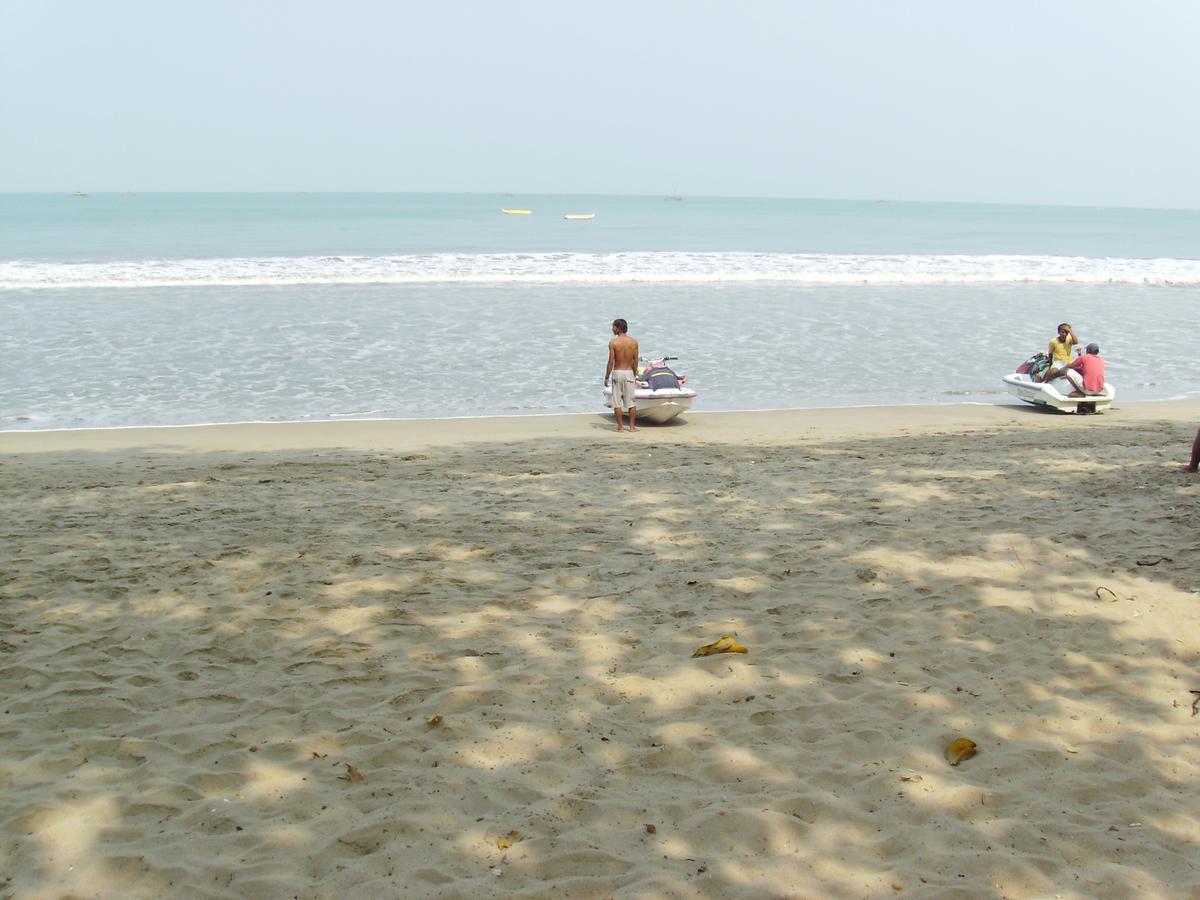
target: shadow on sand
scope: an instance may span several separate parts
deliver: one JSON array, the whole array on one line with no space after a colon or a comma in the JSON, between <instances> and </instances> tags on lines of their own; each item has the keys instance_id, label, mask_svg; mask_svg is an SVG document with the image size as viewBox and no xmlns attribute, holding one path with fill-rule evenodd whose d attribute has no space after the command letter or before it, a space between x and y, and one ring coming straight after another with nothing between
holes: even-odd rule
<instances>
[{"instance_id":1,"label":"shadow on sand","mask_svg":"<svg viewBox=\"0 0 1200 900\"><path fill-rule=\"evenodd\" d=\"M1069 447L1046 447L1046 431L807 442L785 446L628 444L606 439L443 448L419 454L361 453L32 457L4 462L9 558L0 582L4 871L18 895L89 889L79 878L140 894L261 894L453 896L771 895L890 896L902 888L944 896L1140 895L1197 891L1195 722L1182 705L1198 682L1196 617L1153 629L1154 607L1197 589L1195 489L1153 451L1181 434L1165 425L1073 431ZM689 659L694 647L729 632L751 648L748 656ZM978 741L980 755L955 769L940 757L946 740L962 733Z\"/></svg>"}]
</instances>

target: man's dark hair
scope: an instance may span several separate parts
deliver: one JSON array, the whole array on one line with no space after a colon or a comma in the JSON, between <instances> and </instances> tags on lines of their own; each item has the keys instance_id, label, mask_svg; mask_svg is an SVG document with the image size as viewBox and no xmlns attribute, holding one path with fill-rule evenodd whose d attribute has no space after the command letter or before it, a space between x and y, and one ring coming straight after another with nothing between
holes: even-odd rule
<instances>
[{"instance_id":1,"label":"man's dark hair","mask_svg":"<svg viewBox=\"0 0 1200 900\"><path fill-rule=\"evenodd\" d=\"M613 326L615 327L623 334L628 333L628 323L622 318L614 319Z\"/></svg>"}]
</instances>

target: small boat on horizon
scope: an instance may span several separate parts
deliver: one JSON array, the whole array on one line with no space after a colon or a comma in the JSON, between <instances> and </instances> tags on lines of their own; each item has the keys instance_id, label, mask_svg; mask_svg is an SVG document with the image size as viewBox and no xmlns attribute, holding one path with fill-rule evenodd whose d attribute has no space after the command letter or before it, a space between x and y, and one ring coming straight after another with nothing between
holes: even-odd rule
<instances>
[{"instance_id":1,"label":"small boat on horizon","mask_svg":"<svg viewBox=\"0 0 1200 900\"><path fill-rule=\"evenodd\" d=\"M71 194L72 197L87 197L90 195L86 192L77 191Z\"/></svg>"},{"instance_id":2,"label":"small boat on horizon","mask_svg":"<svg viewBox=\"0 0 1200 900\"><path fill-rule=\"evenodd\" d=\"M565 214L563 219L573 221L582 221L595 219L596 215L595 213L574 213L570 214Z\"/></svg>"},{"instance_id":3,"label":"small boat on horizon","mask_svg":"<svg viewBox=\"0 0 1200 900\"><path fill-rule=\"evenodd\" d=\"M529 209L514 209L502 208L501 212L508 215L530 215L533 211Z\"/></svg>"}]
</instances>

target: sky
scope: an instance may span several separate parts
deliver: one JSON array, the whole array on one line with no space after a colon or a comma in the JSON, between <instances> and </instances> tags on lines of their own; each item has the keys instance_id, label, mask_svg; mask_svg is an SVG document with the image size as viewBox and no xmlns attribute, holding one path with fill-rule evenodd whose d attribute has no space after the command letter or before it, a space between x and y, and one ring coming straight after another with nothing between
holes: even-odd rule
<instances>
[{"instance_id":1,"label":"sky","mask_svg":"<svg viewBox=\"0 0 1200 900\"><path fill-rule=\"evenodd\" d=\"M807 197L1200 208L1200 118L1193 113L1200 81L1200 4L1192 0L728 0L604 0L337 0L0 0L0 191L426 191Z\"/></svg>"}]
</instances>

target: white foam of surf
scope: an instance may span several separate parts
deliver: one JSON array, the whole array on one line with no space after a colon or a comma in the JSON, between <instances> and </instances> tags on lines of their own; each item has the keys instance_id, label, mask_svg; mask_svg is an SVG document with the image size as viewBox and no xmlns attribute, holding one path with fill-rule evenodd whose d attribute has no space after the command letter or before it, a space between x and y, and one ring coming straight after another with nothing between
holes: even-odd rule
<instances>
[{"instance_id":1,"label":"white foam of surf","mask_svg":"<svg viewBox=\"0 0 1200 900\"><path fill-rule=\"evenodd\" d=\"M1016 255L882 255L715 252L565 253L512 253L184 259L74 263L19 261L0 262L0 289L115 288L210 286L279 286L317 284L545 283L554 284L673 283L677 284L734 283L791 283L803 285L877 284L882 285L1043 283L1074 284L1200 285L1200 260L1165 258L1151 259Z\"/></svg>"}]
</instances>

